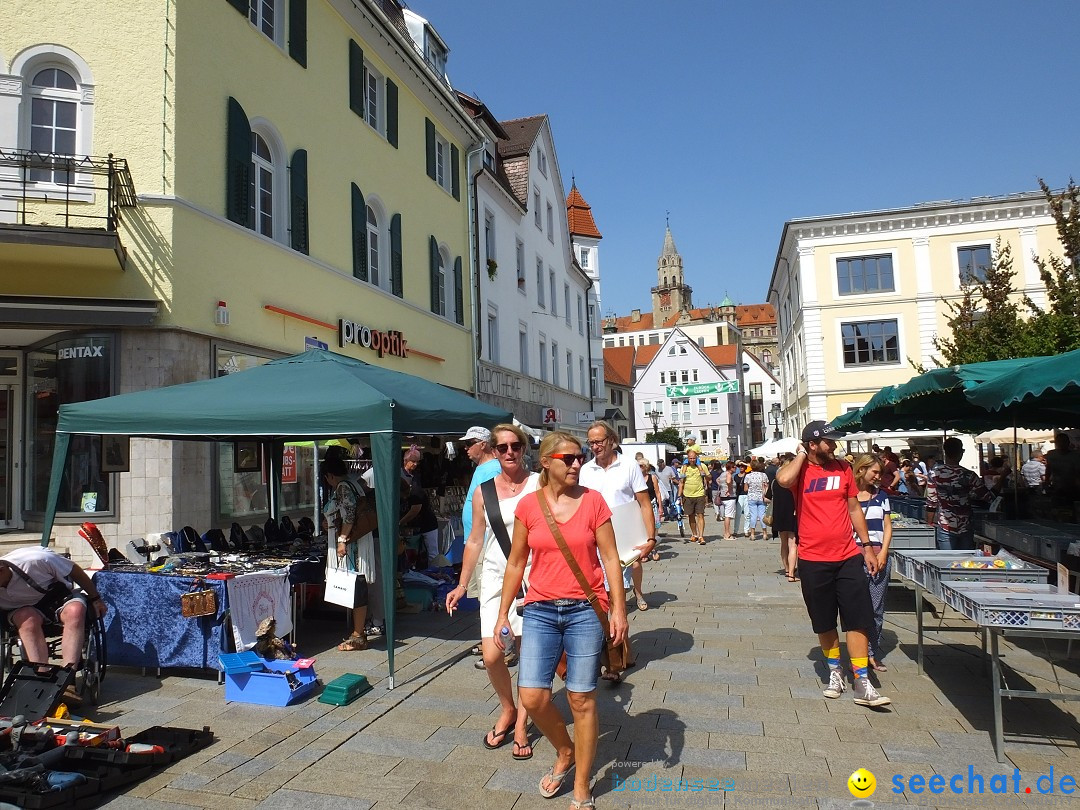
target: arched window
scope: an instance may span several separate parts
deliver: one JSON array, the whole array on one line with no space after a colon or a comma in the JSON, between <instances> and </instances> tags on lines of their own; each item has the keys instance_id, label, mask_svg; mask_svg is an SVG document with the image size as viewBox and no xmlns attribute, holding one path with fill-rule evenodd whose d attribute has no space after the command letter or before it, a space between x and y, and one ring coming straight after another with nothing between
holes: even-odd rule
<instances>
[{"instance_id":1,"label":"arched window","mask_svg":"<svg viewBox=\"0 0 1080 810\"><path fill-rule=\"evenodd\" d=\"M387 274L382 271L381 260L381 248L378 216L372 206L367 205L367 232L369 281L376 286L385 287Z\"/></svg>"},{"instance_id":2,"label":"arched window","mask_svg":"<svg viewBox=\"0 0 1080 810\"><path fill-rule=\"evenodd\" d=\"M36 72L31 81L29 91L31 112L30 117L30 150L44 154L73 155L77 153L78 106L80 97L77 83L72 75L61 68L47 67ZM74 182L74 176L70 170L46 168L30 170L30 180L36 182L50 182L60 184L70 184Z\"/></svg>"},{"instance_id":3,"label":"arched window","mask_svg":"<svg viewBox=\"0 0 1080 810\"><path fill-rule=\"evenodd\" d=\"M772 366L772 359L771 350L765 349L762 353L762 359L764 364L768 366Z\"/></svg>"},{"instance_id":4,"label":"arched window","mask_svg":"<svg viewBox=\"0 0 1080 810\"><path fill-rule=\"evenodd\" d=\"M273 156L266 141L260 134L252 132L252 168L249 201L255 231L270 238L274 238L274 163Z\"/></svg>"}]
</instances>

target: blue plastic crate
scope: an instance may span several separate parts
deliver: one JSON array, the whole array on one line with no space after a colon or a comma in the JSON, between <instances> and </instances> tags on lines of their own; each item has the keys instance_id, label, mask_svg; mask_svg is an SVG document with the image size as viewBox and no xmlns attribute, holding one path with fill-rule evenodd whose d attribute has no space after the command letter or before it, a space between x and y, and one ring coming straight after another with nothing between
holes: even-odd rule
<instances>
[{"instance_id":1,"label":"blue plastic crate","mask_svg":"<svg viewBox=\"0 0 1080 810\"><path fill-rule=\"evenodd\" d=\"M219 655L225 678L225 699L231 701L273 706L284 706L301 701L313 692L319 684L313 667L294 669L295 661L266 661L252 651L239 653L223 654ZM301 686L291 690L284 672L293 671ZM261 671L264 667L273 671L269 672Z\"/></svg>"}]
</instances>

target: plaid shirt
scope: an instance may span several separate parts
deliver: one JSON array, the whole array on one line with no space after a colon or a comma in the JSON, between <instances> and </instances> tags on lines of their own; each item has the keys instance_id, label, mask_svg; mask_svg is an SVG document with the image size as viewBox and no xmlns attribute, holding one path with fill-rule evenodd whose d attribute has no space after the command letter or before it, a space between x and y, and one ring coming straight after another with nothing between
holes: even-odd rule
<instances>
[{"instance_id":1,"label":"plaid shirt","mask_svg":"<svg viewBox=\"0 0 1080 810\"><path fill-rule=\"evenodd\" d=\"M965 533L971 529L972 502L985 503L990 499L990 494L979 476L966 468L943 464L930 471L927 482L926 497L926 507L937 508L936 525L946 531L958 534Z\"/></svg>"}]
</instances>

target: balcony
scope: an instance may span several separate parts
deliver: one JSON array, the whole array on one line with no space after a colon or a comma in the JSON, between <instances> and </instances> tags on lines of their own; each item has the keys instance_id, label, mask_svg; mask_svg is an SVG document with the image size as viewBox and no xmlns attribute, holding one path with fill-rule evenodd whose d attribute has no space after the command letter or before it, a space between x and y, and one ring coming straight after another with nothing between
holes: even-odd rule
<instances>
[{"instance_id":1,"label":"balcony","mask_svg":"<svg viewBox=\"0 0 1080 810\"><path fill-rule=\"evenodd\" d=\"M102 157L42 153L28 150L0 149L0 265L25 269L48 266L85 270L124 270L126 262L126 253L119 236L121 209L136 207L137 198L126 160L112 156Z\"/></svg>"}]
</instances>

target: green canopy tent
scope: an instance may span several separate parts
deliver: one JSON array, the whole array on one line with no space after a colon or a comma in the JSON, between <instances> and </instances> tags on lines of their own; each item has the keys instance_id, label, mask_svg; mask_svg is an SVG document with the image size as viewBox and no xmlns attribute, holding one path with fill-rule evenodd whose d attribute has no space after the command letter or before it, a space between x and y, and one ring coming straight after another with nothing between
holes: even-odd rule
<instances>
[{"instance_id":1,"label":"green canopy tent","mask_svg":"<svg viewBox=\"0 0 1080 810\"><path fill-rule=\"evenodd\" d=\"M967 389L964 394L971 404L991 411L1000 419L1013 419L1015 423L1027 427L1036 427L1029 422L1033 420L1050 421L1050 427L1080 427L1080 349L1059 355L1026 359L1019 368Z\"/></svg>"},{"instance_id":2,"label":"green canopy tent","mask_svg":"<svg viewBox=\"0 0 1080 810\"><path fill-rule=\"evenodd\" d=\"M46 545L52 529L71 434L123 435L176 440L230 441L255 438L279 449L288 439L311 440L370 433L375 470L377 515L380 526L396 526L398 519L398 481L400 464L396 453L402 434L460 434L473 425L491 425L512 420L511 414L436 383L327 351L313 350L273 361L258 367L223 377L60 406L49 489L41 542ZM394 605L394 577L397 557L395 532L381 532L382 587L386 606ZM394 681L394 628L392 608L385 616L391 689ZM270 452L271 465L280 465L281 452ZM271 480L280 478L280 469L271 469Z\"/></svg>"}]
</instances>

